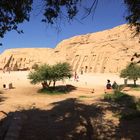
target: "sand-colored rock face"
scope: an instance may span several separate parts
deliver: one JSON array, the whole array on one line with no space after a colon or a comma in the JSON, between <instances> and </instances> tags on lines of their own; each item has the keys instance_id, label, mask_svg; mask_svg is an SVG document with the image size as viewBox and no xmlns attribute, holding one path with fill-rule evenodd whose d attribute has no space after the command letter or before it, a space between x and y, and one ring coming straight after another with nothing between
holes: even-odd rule
<instances>
[{"instance_id":1,"label":"sand-colored rock face","mask_svg":"<svg viewBox=\"0 0 140 140\"><path fill-rule=\"evenodd\" d=\"M55 53L54 49L44 48L20 48L16 49L11 49L7 50L3 53L0 56L0 69L8 69L10 68L12 70L22 70L31 69L34 64L36 64L40 65L44 63L53 64L63 60L63 56L61 59L61 55L58 60L58 57L55 57Z\"/></svg>"},{"instance_id":2,"label":"sand-colored rock face","mask_svg":"<svg viewBox=\"0 0 140 140\"><path fill-rule=\"evenodd\" d=\"M15 49L11 49L4 52L0 57L0 67L1 69L9 67L13 70L20 69L32 68L33 64L37 63L38 64L46 63L51 64L53 64L61 61L62 62L66 61L70 63L72 66L74 71L81 72L90 73L98 73L96 72L102 73L107 72L114 73L118 72L126 66L131 60L132 56L136 53L140 53L140 45L139 38L137 37L133 38L132 36L132 32L128 27L127 25L122 25L111 29L100 32L83 35L76 36L69 39L63 41L58 44L55 49L41 48L37 48Z\"/></svg>"}]
</instances>

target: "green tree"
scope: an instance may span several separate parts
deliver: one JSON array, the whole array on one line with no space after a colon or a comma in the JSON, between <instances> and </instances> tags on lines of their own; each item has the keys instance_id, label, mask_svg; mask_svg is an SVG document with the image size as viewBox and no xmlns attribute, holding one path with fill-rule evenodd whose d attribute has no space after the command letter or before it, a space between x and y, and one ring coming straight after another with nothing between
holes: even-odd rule
<instances>
[{"instance_id":1,"label":"green tree","mask_svg":"<svg viewBox=\"0 0 140 140\"><path fill-rule=\"evenodd\" d=\"M136 86L136 82L138 79L139 77L140 79L140 66L135 63L130 63L132 64L127 65L127 67L121 71L120 76L120 77L129 79L134 81L134 86Z\"/></svg>"},{"instance_id":2,"label":"green tree","mask_svg":"<svg viewBox=\"0 0 140 140\"><path fill-rule=\"evenodd\" d=\"M30 13L32 9L33 0L0 0L0 38L3 38L5 33L8 31L15 30L19 33L20 33L24 32L22 30L18 30L18 24L23 23L25 21L29 21L30 15Z\"/></svg>"},{"instance_id":3,"label":"green tree","mask_svg":"<svg viewBox=\"0 0 140 140\"><path fill-rule=\"evenodd\" d=\"M36 68L34 72L30 72L28 76L28 77L31 81L32 85L33 84L41 83L43 88L45 88L49 87L49 86L51 82L50 83L51 80L50 75L51 71L51 67L50 66L45 64L45 65L40 66L37 70Z\"/></svg>"},{"instance_id":4,"label":"green tree","mask_svg":"<svg viewBox=\"0 0 140 140\"><path fill-rule=\"evenodd\" d=\"M124 0L125 4L127 5L128 11L128 15L126 16L126 20L129 21L129 22L131 26L135 26L136 28L136 34L139 34L140 32L140 0Z\"/></svg>"},{"instance_id":5,"label":"green tree","mask_svg":"<svg viewBox=\"0 0 140 140\"><path fill-rule=\"evenodd\" d=\"M53 85L55 88L56 81L63 80L66 78L70 78L72 76L71 71L71 67L68 63L64 62L65 63L57 63L56 65L52 66L51 70L52 68L51 73L52 71L51 75L52 79L51 80L53 81Z\"/></svg>"},{"instance_id":6,"label":"green tree","mask_svg":"<svg viewBox=\"0 0 140 140\"><path fill-rule=\"evenodd\" d=\"M99 0L88 0L86 1L92 4L88 7L85 7L84 2L86 0L42 0L38 1L34 0L0 0L0 36L1 38L4 37L5 33L12 30L16 30L18 33L22 33L24 31L18 30L18 26L19 24L24 22L25 21L29 21L30 17L30 14L33 8L33 2L39 3L37 4L42 6L41 7L42 14L44 17L42 20L42 22L44 22L48 24L52 24L60 22L62 20L67 19L65 20L70 21L73 19L80 13L81 9L84 9L85 11L85 16L84 14L82 18L85 18L91 14L92 15L93 15L98 4ZM137 33L140 33L140 0L122 0L126 5L128 9L128 15L126 18L129 22L132 25L136 26L136 29Z\"/></svg>"},{"instance_id":7,"label":"green tree","mask_svg":"<svg viewBox=\"0 0 140 140\"><path fill-rule=\"evenodd\" d=\"M69 64L67 63L58 63L52 66L48 65L45 65L47 64L41 66L33 72L29 73L29 74L28 78L30 79L32 84L34 84L41 83L43 88L48 88L50 85L52 81L53 83L53 87L55 87L56 81L63 80L67 78L70 78L72 76L71 72L71 68Z\"/></svg>"}]
</instances>

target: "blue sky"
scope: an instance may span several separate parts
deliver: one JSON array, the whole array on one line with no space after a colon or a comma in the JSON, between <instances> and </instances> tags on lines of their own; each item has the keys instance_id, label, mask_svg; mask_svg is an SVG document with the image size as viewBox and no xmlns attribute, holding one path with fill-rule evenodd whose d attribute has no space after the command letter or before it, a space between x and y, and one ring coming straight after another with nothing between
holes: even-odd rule
<instances>
[{"instance_id":1,"label":"blue sky","mask_svg":"<svg viewBox=\"0 0 140 140\"><path fill-rule=\"evenodd\" d=\"M24 30L24 34L20 34L20 35L14 31L8 32L3 39L0 39L0 40L3 44L3 46L0 46L0 52L2 52L6 49L11 48L18 48L39 47L46 47L53 48L61 41L67 38L69 38L73 36L83 34L95 32L107 29L126 23L124 16L126 15L126 8L122 0L99 0L99 2L94 15L93 19L92 20L92 16L90 16L83 20L79 20L82 18L78 17L76 18L80 21L74 20L73 22L69 23L64 23L62 22L61 26L61 30L59 33L56 29L52 27L48 27L45 23L40 22L42 18L40 14L38 16L36 10L34 10L31 14L31 18L30 22L25 22L19 26L19 28Z\"/></svg>"}]
</instances>

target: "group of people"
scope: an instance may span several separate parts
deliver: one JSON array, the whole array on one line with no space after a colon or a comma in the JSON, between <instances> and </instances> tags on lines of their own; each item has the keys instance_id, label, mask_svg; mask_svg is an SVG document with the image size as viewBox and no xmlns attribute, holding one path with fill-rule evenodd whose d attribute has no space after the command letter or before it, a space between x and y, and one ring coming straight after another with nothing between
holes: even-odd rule
<instances>
[{"instance_id":1,"label":"group of people","mask_svg":"<svg viewBox=\"0 0 140 140\"><path fill-rule=\"evenodd\" d=\"M117 89L118 88L118 84L117 84L115 80L111 86L111 81L109 80L107 80L106 89Z\"/></svg>"}]
</instances>

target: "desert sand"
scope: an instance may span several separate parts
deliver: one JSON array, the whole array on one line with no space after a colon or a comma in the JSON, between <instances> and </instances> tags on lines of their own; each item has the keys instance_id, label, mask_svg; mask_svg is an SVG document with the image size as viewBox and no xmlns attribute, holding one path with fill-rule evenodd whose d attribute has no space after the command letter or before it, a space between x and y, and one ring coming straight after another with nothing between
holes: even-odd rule
<instances>
[{"instance_id":1,"label":"desert sand","mask_svg":"<svg viewBox=\"0 0 140 140\"><path fill-rule=\"evenodd\" d=\"M126 122L116 117L114 111L118 111L118 107L111 105L106 102L102 102L102 100L107 79L110 79L112 83L114 80L119 84L123 84L123 79L119 78L118 74L98 74L100 73L92 74L87 74L79 75L79 80L74 82L74 78L57 83L58 85L62 85L71 84L78 88L67 94L57 95L49 95L37 93L41 86L40 84L36 85L32 85L27 77L28 71L20 71L14 72L6 73L0 72L0 91L2 92L0 95L1 99L0 106L0 110L11 114L16 116L10 125L11 130L8 131L7 137L19 140L61 140L65 139L71 140L75 139L88 140L97 139L102 140L106 139L108 140L112 139L116 140L120 139L127 140L137 140L139 137L139 132L136 130L139 130L140 126L137 120ZM7 84L12 83L14 88L12 89L3 89L3 84L9 85ZM132 92L128 93L140 97L139 92ZM0 116L2 118L5 116L1 111ZM91 94L91 90L94 88L95 92ZM132 84L132 81L128 82ZM123 109L120 111L124 111ZM140 83L140 81L137 82Z\"/></svg>"},{"instance_id":2,"label":"desert sand","mask_svg":"<svg viewBox=\"0 0 140 140\"><path fill-rule=\"evenodd\" d=\"M56 101L60 101L68 98L72 98L84 95L93 96L93 98L96 102L96 99L104 94L104 90L106 85L107 78L111 80L111 82L115 81L119 84L123 84L124 80L120 78L118 74L102 74L98 73L94 74L85 74L81 75L79 74L78 73L79 77L78 81L75 81L73 77L64 81L63 82L59 81L55 84L60 85L64 85L69 84L74 86L78 89L73 91L69 94L61 95L49 96L51 95L43 95L38 93L38 90L41 89L41 84L33 85L31 84L29 79L28 78L29 71L27 71L7 72L3 73L1 70L0 75L0 90L4 94L0 94L6 99L4 102L0 103L0 110L3 110L7 112L16 110L19 108L24 108L34 105L40 108L41 107L47 106L51 103L55 102ZM8 89L9 82L10 83L12 83L13 87L13 89ZM6 88L4 89L2 84L6 84ZM133 83L133 81L129 81L128 84ZM94 89L94 93L91 93L92 89ZM136 82L140 84L140 81ZM136 96L140 96L138 95L136 94Z\"/></svg>"}]
</instances>

